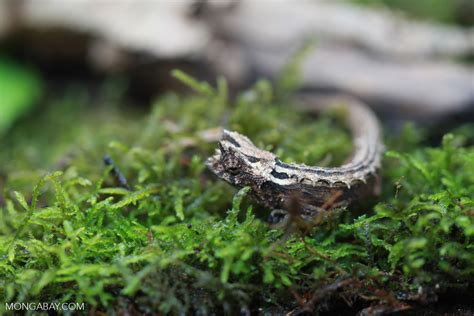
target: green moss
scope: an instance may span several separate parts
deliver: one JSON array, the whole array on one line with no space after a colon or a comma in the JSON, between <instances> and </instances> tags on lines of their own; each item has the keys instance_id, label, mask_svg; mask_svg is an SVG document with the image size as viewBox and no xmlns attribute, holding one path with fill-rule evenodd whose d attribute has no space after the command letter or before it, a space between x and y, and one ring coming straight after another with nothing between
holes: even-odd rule
<instances>
[{"instance_id":1,"label":"green moss","mask_svg":"<svg viewBox=\"0 0 474 316\"><path fill-rule=\"evenodd\" d=\"M104 89L94 107L87 107L92 101L83 90L75 88L46 105L41 113L20 122L4 139L4 149L0 154L0 181L3 192L0 213L0 298L7 302L35 301L86 302L88 307L106 311L138 310L142 312L182 313L186 312L239 311L276 308L287 311L298 307L298 299L317 306L333 294L328 285L340 284L345 299L362 300L370 296L377 302L390 302L417 293L420 286L438 291L473 286L474 254L472 243L474 231L474 172L474 151L470 126L445 136L441 148L421 146L417 130L407 128L402 140L388 142L389 153L384 161L383 192L374 208L363 209L365 215L357 217L348 211L316 227L304 237L270 229L261 218L262 210L252 207L245 188L238 192L209 173L202 162L214 151L215 144L196 136L201 132L224 124L248 135L257 143L281 155L285 160L336 165L344 160L351 151L350 138L334 113L325 113L316 120L288 111L290 105L285 98L275 98L270 83L262 81L230 103L225 83L221 79L216 90L178 72L174 74L200 94L185 97L169 94L158 99L147 114L136 112L121 107L121 89ZM119 187L101 159L106 153L112 156L132 187L131 191Z\"/></svg>"}]
</instances>

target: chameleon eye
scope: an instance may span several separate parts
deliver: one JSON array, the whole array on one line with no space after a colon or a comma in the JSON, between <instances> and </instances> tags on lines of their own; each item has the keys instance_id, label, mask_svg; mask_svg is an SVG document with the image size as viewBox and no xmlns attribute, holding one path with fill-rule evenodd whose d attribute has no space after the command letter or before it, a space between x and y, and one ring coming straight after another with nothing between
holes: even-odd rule
<instances>
[{"instance_id":1,"label":"chameleon eye","mask_svg":"<svg viewBox=\"0 0 474 316\"><path fill-rule=\"evenodd\" d=\"M225 169L229 174L233 175L237 175L240 171L241 167L241 163L239 159L235 157L229 156L223 160L223 164Z\"/></svg>"}]
</instances>

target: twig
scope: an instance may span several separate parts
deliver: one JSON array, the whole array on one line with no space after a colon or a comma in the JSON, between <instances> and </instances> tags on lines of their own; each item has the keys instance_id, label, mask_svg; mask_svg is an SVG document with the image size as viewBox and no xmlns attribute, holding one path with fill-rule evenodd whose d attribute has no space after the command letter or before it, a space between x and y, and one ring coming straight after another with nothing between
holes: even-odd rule
<instances>
[{"instance_id":1,"label":"twig","mask_svg":"<svg viewBox=\"0 0 474 316\"><path fill-rule=\"evenodd\" d=\"M127 181L125 177L117 166L109 155L106 154L103 158L103 160L106 166L112 166L112 173L115 177L119 184L119 186L131 191L132 190Z\"/></svg>"}]
</instances>

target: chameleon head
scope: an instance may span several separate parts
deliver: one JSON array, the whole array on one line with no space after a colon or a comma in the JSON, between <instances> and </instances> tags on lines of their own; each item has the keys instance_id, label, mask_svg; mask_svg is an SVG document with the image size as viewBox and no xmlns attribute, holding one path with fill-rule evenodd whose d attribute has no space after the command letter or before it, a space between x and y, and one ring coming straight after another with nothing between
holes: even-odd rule
<instances>
[{"instance_id":1,"label":"chameleon head","mask_svg":"<svg viewBox=\"0 0 474 316\"><path fill-rule=\"evenodd\" d=\"M210 170L218 176L233 185L241 187L245 186L249 186L253 187L262 183L267 180L275 164L275 156L268 152L261 150L254 145L247 137L235 132L224 130L215 154L209 158L206 163Z\"/></svg>"}]
</instances>

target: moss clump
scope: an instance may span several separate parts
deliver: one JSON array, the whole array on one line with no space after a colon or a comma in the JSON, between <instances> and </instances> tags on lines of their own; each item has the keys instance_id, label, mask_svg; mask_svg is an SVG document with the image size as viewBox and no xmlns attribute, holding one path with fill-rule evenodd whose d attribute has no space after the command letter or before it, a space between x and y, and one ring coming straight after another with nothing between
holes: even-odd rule
<instances>
[{"instance_id":1,"label":"moss clump","mask_svg":"<svg viewBox=\"0 0 474 316\"><path fill-rule=\"evenodd\" d=\"M198 95L185 97L169 94L156 101L149 114L123 112L120 93L113 89L104 89L96 107L88 109L89 95L76 89L53 101L40 114L22 121L5 138L5 149L0 153L3 196L0 204L0 296L3 301L86 302L87 310L157 312L178 314L188 312L202 313L223 312L289 311L299 308L323 310L342 298L360 309L371 304L394 310L407 307L401 301L421 301L431 296L426 293L472 287L474 275L474 253L472 242L474 231L474 172L474 148L467 145L473 135L448 134L439 148L426 147L414 141L413 133L405 133L404 142L394 142L384 162L384 191L375 207L364 209L364 215L358 217L348 212L316 227L305 237L271 229L261 220L262 210L251 207L251 201L244 201L247 189L238 192L206 171L203 162L213 151L215 144L202 139L199 134L222 124L248 135L258 144L276 152L286 160L335 165L343 161L350 151L350 137L333 114L325 114L315 121L288 111L288 100L274 98L270 83L262 81L229 105L225 82L219 81L217 90L177 72L176 76L198 91ZM101 161L105 153L110 154L127 178L132 190L120 188Z\"/></svg>"}]
</instances>

